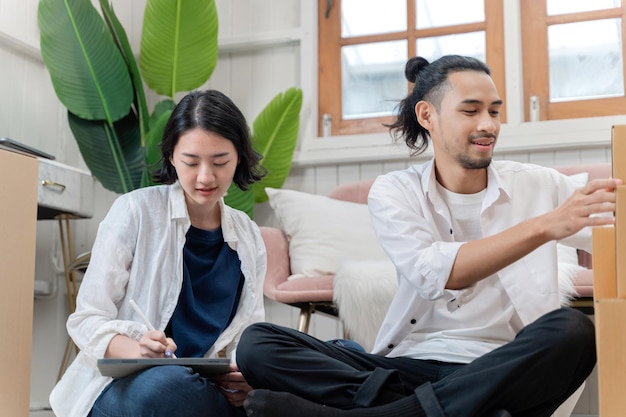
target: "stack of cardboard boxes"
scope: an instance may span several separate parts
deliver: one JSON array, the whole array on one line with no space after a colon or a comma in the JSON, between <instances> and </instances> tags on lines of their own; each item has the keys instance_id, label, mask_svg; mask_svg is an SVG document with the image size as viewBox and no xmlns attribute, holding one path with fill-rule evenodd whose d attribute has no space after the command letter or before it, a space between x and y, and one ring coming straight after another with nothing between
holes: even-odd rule
<instances>
[{"instance_id":1,"label":"stack of cardboard boxes","mask_svg":"<svg viewBox=\"0 0 626 417\"><path fill-rule=\"evenodd\" d=\"M626 185L620 185L616 191L616 225L609 227L597 227L593 229L593 261L594 283L594 300L596 327L596 337L598 360L598 371L599 405L600 417L622 417L626 415L626 336ZM626 182L626 125L619 125L612 128L612 155L613 177L621 179Z\"/></svg>"}]
</instances>

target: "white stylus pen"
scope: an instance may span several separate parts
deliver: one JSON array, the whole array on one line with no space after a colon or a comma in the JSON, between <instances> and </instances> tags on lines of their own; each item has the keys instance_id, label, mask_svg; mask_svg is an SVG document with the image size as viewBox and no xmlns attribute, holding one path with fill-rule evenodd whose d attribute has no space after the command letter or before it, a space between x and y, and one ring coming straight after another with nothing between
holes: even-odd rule
<instances>
[{"instance_id":1,"label":"white stylus pen","mask_svg":"<svg viewBox=\"0 0 626 417\"><path fill-rule=\"evenodd\" d=\"M141 318L144 322L148 328L148 329L152 331L156 330L155 328L140 308L132 298L129 302L130 305ZM168 350L167 350L165 354L166 356L170 356L171 355L172 358L176 358L176 355L172 352ZM168 355L169 352L170 355Z\"/></svg>"}]
</instances>

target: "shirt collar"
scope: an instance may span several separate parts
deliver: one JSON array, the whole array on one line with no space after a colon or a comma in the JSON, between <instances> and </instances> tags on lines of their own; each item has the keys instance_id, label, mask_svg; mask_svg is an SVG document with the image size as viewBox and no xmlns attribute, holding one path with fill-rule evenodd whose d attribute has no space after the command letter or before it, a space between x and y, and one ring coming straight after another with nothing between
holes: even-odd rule
<instances>
[{"instance_id":1,"label":"shirt collar","mask_svg":"<svg viewBox=\"0 0 626 417\"><path fill-rule=\"evenodd\" d=\"M492 161L487 169L488 176L487 191L483 205L483 209L490 206L500 199L511 200L511 195L509 191L505 187L502 183L501 178L497 170L495 165L498 164Z\"/></svg>"},{"instance_id":2,"label":"shirt collar","mask_svg":"<svg viewBox=\"0 0 626 417\"><path fill-rule=\"evenodd\" d=\"M190 220L185 201L184 191L178 180L171 185L170 202L172 217L172 219L184 219L186 223L185 229L187 230L190 225ZM237 249L238 238L235 229L232 210L234 210L225 204L223 198L219 200L221 219L221 224L224 240L233 250Z\"/></svg>"},{"instance_id":3,"label":"shirt collar","mask_svg":"<svg viewBox=\"0 0 626 417\"><path fill-rule=\"evenodd\" d=\"M503 185L500 177L493 161L492 161L487 169L487 189L483 205L483 210L493 204L502 197L510 201L511 198L510 193ZM426 193L431 203L438 207L443 203L443 201L437 190L436 183L436 178L434 170L434 157L427 162L424 170L424 174L421 178L422 185L422 189L427 190Z\"/></svg>"},{"instance_id":4,"label":"shirt collar","mask_svg":"<svg viewBox=\"0 0 626 417\"><path fill-rule=\"evenodd\" d=\"M178 180L171 185L171 190L169 199L171 208L172 219L178 219L183 218L189 221L189 217L186 206L185 202L184 191Z\"/></svg>"},{"instance_id":5,"label":"shirt collar","mask_svg":"<svg viewBox=\"0 0 626 417\"><path fill-rule=\"evenodd\" d=\"M223 235L224 241L229 244L230 249L237 250L238 238L237 234L235 230L235 223L233 219L233 209L229 206L227 206L222 198L219 202L221 215L221 224Z\"/></svg>"}]
</instances>

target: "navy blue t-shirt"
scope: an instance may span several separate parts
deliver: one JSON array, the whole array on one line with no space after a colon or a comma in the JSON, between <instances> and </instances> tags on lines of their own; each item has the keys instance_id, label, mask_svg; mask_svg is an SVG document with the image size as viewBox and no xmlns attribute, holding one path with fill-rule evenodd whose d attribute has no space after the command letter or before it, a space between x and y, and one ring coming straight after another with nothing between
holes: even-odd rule
<instances>
[{"instance_id":1,"label":"navy blue t-shirt","mask_svg":"<svg viewBox=\"0 0 626 417\"><path fill-rule=\"evenodd\" d=\"M221 228L208 231L191 226L186 235L186 241L183 251L183 283L178 302L172 317L166 329L166 334L174 340L177 345L177 357L201 357L209 350L219 336L230 323L237 310L244 282L244 278L240 268L240 261L236 252L230 248L224 240Z\"/></svg>"}]
</instances>

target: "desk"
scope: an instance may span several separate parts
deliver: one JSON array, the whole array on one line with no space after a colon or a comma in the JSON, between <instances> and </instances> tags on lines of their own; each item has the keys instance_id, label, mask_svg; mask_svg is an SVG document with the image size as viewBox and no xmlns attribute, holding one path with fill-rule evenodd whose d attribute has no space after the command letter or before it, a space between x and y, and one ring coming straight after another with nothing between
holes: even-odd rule
<instances>
[{"instance_id":1,"label":"desk","mask_svg":"<svg viewBox=\"0 0 626 417\"><path fill-rule=\"evenodd\" d=\"M37 220L48 220L53 219L58 220L67 296L68 308L70 313L74 312L78 288L76 273L70 266L77 260L73 250L71 226L71 219L92 218L94 208L94 180L90 173L47 159L39 159ZM76 349L71 339L68 337L57 380L61 377L68 365L72 352L72 348Z\"/></svg>"},{"instance_id":2,"label":"desk","mask_svg":"<svg viewBox=\"0 0 626 417\"><path fill-rule=\"evenodd\" d=\"M37 215L37 220L58 219L62 217L77 218L92 218L94 209L94 180L90 173L58 162L46 159L39 159L37 199L38 204Z\"/></svg>"}]
</instances>

